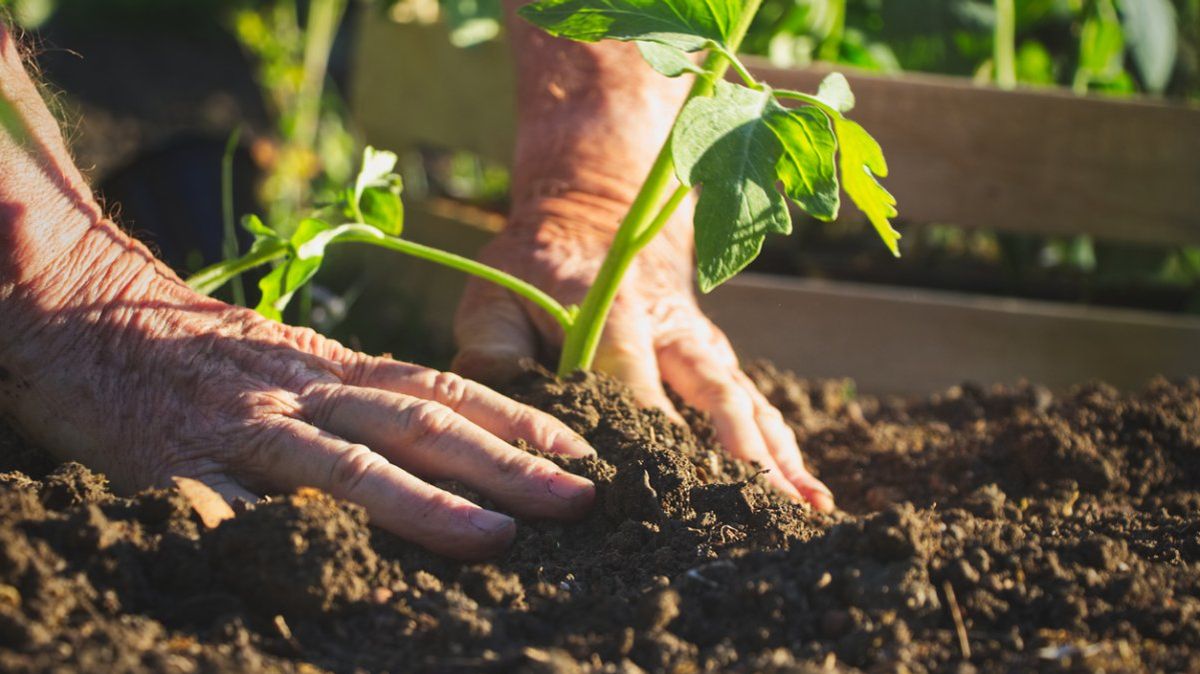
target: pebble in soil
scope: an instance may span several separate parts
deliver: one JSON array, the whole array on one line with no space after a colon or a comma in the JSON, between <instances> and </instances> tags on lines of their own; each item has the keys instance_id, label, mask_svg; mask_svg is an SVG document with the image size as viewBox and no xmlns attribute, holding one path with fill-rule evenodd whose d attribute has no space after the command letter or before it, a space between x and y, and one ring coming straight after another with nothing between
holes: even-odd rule
<instances>
[{"instance_id":1,"label":"pebble in soil","mask_svg":"<svg viewBox=\"0 0 1200 674\"><path fill-rule=\"evenodd\" d=\"M703 420L691 413L692 431L672 425L659 413L634 408L622 387L597 376L562 383L531 373L509 393L566 420L599 449L600 459L561 462L597 481L597 507L580 523L522 522L515 547L501 560L465 565L439 559L368 526L361 510L310 490L259 504L213 530L204 529L178 492L159 490L120 499L101 478L74 463L57 466L9 435L1 439L0 512L0 671L339 671L518 672L1117 671L1200 670L1200 381L1155 382L1136 396L1087 385L1060 399L1035 386L987 389L965 386L922 400L857 398L846 382L807 382L759 365L754 380L792 423L811 463L833 489L844 512L828 518L778 498L755 467L726 459Z\"/></svg>"}]
</instances>

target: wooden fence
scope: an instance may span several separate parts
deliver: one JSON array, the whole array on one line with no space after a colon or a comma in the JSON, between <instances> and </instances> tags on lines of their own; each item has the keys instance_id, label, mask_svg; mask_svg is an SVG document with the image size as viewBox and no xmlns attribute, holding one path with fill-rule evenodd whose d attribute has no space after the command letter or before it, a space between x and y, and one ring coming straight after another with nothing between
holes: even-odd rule
<instances>
[{"instance_id":1,"label":"wooden fence","mask_svg":"<svg viewBox=\"0 0 1200 674\"><path fill-rule=\"evenodd\" d=\"M847 73L860 102L853 115L881 140L893 170L888 182L907 220L1050 235L1089 234L1101 239L1170 245L1200 243L1200 109L1149 102L1076 97L1055 91L998 91L953 78L909 75L893 78ZM1023 377L1057 388L1101 378L1121 387L1137 387L1155 375L1200 375L1200 317L785 277L745 274L701 300L706 311L724 328L744 358L764 357L807 376L850 376L866 392L928 392L968 380L1007 383ZM391 148L430 146L473 151L497 161L509 161L514 133L513 83L507 46L496 42L465 50L451 47L440 29L397 24L370 16L362 22L352 93L353 107L370 143ZM780 69L752 61L756 76L778 87L813 90L827 71ZM437 215L438 228L461 227L467 252L482 240L470 217L449 218ZM433 317L431 329L448 330L448 317Z\"/></svg>"}]
</instances>

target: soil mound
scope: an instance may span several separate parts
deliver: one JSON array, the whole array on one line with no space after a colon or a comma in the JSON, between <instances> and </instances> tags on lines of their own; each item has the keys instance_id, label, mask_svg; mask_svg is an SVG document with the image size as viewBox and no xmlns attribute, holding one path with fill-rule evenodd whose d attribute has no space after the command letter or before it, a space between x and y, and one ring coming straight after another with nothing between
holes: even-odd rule
<instances>
[{"instance_id":1,"label":"soil mound","mask_svg":"<svg viewBox=\"0 0 1200 674\"><path fill-rule=\"evenodd\" d=\"M807 382L763 365L753 369L754 380L791 421L810 462L834 491L844 512L826 518L774 494L756 467L727 459L703 419L689 412L690 430L671 424L660 412L636 409L621 386L597 376L560 382L532 372L508 393L561 417L597 447L601 458L561 462L598 482L597 506L582 523L522 522L515 546L503 559L463 565L431 555L369 526L361 509L312 491L272 498L209 530L175 490L153 490L125 499L112 494L103 478L76 464L57 465L8 433L0 433L0 509L0 671L297 672L802 672L1200 671L1200 381L1154 382L1136 396L1089 384L1060 399L1035 386L984 388L965 386L922 400L860 398L847 382Z\"/></svg>"}]
</instances>

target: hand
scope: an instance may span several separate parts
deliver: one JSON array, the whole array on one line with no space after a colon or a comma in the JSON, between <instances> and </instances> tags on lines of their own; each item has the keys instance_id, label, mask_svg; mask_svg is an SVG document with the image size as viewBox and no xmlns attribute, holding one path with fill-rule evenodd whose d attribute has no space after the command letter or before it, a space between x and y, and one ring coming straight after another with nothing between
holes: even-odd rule
<instances>
[{"instance_id":1,"label":"hand","mask_svg":"<svg viewBox=\"0 0 1200 674\"><path fill-rule=\"evenodd\" d=\"M709 414L721 443L738 458L759 462L776 488L825 512L834 508L830 491L806 470L793 432L742 370L727 337L699 310L692 289L690 215L687 208L640 254L626 276L605 329L595 366L627 383L643 405L657 407L682 422L663 388L663 380L687 403ZM483 250L482 260L531 282L566 304L581 302L607 251L612 229L603 224L620 221L624 205L570 193L517 207L512 224ZM502 381L515 373L517 360L555 351L563 342L562 330L546 313L495 285L472 281L468 287L456 317L456 335L460 350L453 367L463 374L489 381Z\"/></svg>"},{"instance_id":2,"label":"hand","mask_svg":"<svg viewBox=\"0 0 1200 674\"><path fill-rule=\"evenodd\" d=\"M542 450L578 457L594 453L583 439L553 418L455 375L353 352L308 330L289 327L195 294L111 224L101 222L89 231L77 247L34 289L20 290L2 303L7 324L0 336L0 408L29 436L64 459L76 459L107 474L120 491L169 485L172 475L199 479L230 499L311 485L364 506L377 525L447 556L475 558L501 551L514 537L515 521L430 485L426 480L458 480L512 511L532 517L571 518L582 515L594 499L593 484L508 443L519 438Z\"/></svg>"}]
</instances>

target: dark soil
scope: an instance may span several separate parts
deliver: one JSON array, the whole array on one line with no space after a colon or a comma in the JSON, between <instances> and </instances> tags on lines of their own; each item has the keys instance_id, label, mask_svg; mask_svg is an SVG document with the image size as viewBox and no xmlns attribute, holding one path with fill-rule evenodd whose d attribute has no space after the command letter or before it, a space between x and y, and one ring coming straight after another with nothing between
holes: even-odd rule
<instances>
[{"instance_id":1,"label":"dark soil","mask_svg":"<svg viewBox=\"0 0 1200 674\"><path fill-rule=\"evenodd\" d=\"M845 513L823 518L770 492L755 468L726 459L700 418L693 432L671 425L657 412L637 411L615 383L594 379L564 385L532 374L511 393L565 419L599 448L601 459L569 464L598 482L597 508L582 524L523 522L513 551L494 563L463 565L436 558L368 526L362 511L311 491L273 499L207 531L177 491L148 491L130 499L112 496L103 478L75 464L58 465L9 436L1 439L0 525L0 671L178 672L229 671L553 672L1084 671L1200 671L1200 381L1156 382L1132 397L1095 384L1058 399L1036 386L988 390L966 387L915 402L853 398L845 382L810 383L761 367L754 376L792 422L812 463L834 490Z\"/></svg>"}]
</instances>

